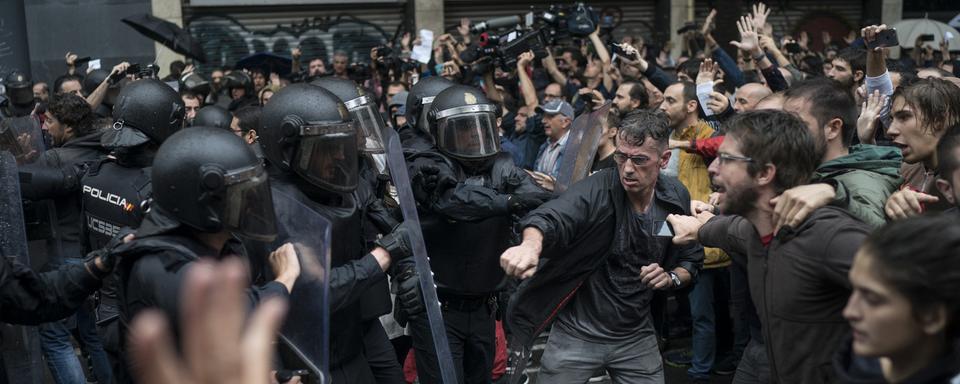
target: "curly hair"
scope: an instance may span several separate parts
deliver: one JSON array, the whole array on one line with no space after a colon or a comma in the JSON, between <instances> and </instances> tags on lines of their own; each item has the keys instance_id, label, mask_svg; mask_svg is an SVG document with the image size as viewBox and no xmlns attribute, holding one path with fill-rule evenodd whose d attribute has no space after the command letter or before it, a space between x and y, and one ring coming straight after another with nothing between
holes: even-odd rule
<instances>
[{"instance_id":1,"label":"curly hair","mask_svg":"<svg viewBox=\"0 0 960 384\"><path fill-rule=\"evenodd\" d=\"M47 109L57 120L73 129L77 137L85 136L94 132L95 128L94 123L95 117L91 108L85 99L73 94L68 93L66 94L60 94L50 99Z\"/></svg>"}]
</instances>

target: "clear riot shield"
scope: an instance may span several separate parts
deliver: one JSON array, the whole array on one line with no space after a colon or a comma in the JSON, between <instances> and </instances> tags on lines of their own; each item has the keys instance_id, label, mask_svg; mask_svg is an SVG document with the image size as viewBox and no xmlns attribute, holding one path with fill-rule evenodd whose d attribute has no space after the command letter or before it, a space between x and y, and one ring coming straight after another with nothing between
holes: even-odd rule
<instances>
[{"instance_id":1,"label":"clear riot shield","mask_svg":"<svg viewBox=\"0 0 960 384\"><path fill-rule=\"evenodd\" d=\"M422 233L418 230L413 230L410 234L415 265L426 310L427 317L443 383L448 384L458 383L456 370L454 366L434 281ZM413 223L412 228L420 229L419 218L402 149L399 136L394 130L387 130L387 164L397 192L397 198L405 221Z\"/></svg>"},{"instance_id":2,"label":"clear riot shield","mask_svg":"<svg viewBox=\"0 0 960 384\"><path fill-rule=\"evenodd\" d=\"M9 151L14 157L18 164L22 164L31 162L37 158L45 149L40 121L35 116L25 116L23 117L6 118L0 121L0 151Z\"/></svg>"},{"instance_id":3,"label":"clear riot shield","mask_svg":"<svg viewBox=\"0 0 960 384\"><path fill-rule=\"evenodd\" d=\"M285 243L291 243L295 246L301 265L301 273L290 295L290 305L284 324L281 330L279 348L284 368L309 370L310 374L301 378L304 383L328 383L329 309L328 299L331 232L331 225L328 220L298 201L289 194L274 188L272 193L278 236L269 249L275 249Z\"/></svg>"},{"instance_id":4,"label":"clear riot shield","mask_svg":"<svg viewBox=\"0 0 960 384\"><path fill-rule=\"evenodd\" d=\"M30 265L24 221L24 215L22 209L16 159L9 151L0 150L0 257L13 258L23 265ZM0 380L10 383L31 383L42 382L44 369L39 342L39 335L36 327L16 326L0 323L0 357L3 365L0 369L8 376Z\"/></svg>"},{"instance_id":5,"label":"clear riot shield","mask_svg":"<svg viewBox=\"0 0 960 384\"><path fill-rule=\"evenodd\" d=\"M589 113L584 113L577 117L571 125L555 187L555 193L561 193L571 186L589 175L600 143L603 129L603 123L612 104L608 102L600 108Z\"/></svg>"}]
</instances>

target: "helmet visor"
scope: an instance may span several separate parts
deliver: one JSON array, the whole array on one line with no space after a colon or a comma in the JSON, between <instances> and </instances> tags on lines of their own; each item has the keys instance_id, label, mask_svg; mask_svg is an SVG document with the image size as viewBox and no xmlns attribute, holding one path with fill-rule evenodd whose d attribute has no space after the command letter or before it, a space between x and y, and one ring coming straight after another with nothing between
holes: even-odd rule
<instances>
[{"instance_id":1,"label":"helmet visor","mask_svg":"<svg viewBox=\"0 0 960 384\"><path fill-rule=\"evenodd\" d=\"M224 226L236 234L259 241L272 241L277 234L273 204L267 173L261 165L230 172L225 175L227 187L226 192L227 198L223 218Z\"/></svg>"},{"instance_id":2,"label":"helmet visor","mask_svg":"<svg viewBox=\"0 0 960 384\"><path fill-rule=\"evenodd\" d=\"M350 192L356 188L358 181L358 164L359 160L357 134L352 122L327 124L312 124L301 127L303 135L292 165L293 170L312 184L335 192Z\"/></svg>"},{"instance_id":3,"label":"helmet visor","mask_svg":"<svg viewBox=\"0 0 960 384\"><path fill-rule=\"evenodd\" d=\"M366 153L385 153L385 148L383 136L383 132L385 124L375 105L366 96L362 96L347 103L348 108L355 121L357 121L360 135L359 140L359 151Z\"/></svg>"},{"instance_id":4,"label":"helmet visor","mask_svg":"<svg viewBox=\"0 0 960 384\"><path fill-rule=\"evenodd\" d=\"M438 136L438 148L452 156L469 159L484 158L497 154L500 148L499 136L493 114L489 112L472 112L474 113L461 114L439 119L437 128Z\"/></svg>"}]
</instances>

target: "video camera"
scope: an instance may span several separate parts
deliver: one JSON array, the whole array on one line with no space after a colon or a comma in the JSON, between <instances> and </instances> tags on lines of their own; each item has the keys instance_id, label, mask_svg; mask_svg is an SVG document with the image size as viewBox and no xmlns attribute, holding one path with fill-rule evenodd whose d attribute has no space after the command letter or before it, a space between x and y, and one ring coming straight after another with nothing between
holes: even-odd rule
<instances>
[{"instance_id":1,"label":"video camera","mask_svg":"<svg viewBox=\"0 0 960 384\"><path fill-rule=\"evenodd\" d=\"M125 72L111 75L110 79L112 84L115 84L124 77L128 75L133 75L136 79L151 78L157 78L160 67L153 63L143 66L137 62L133 64L129 65Z\"/></svg>"},{"instance_id":2,"label":"video camera","mask_svg":"<svg viewBox=\"0 0 960 384\"><path fill-rule=\"evenodd\" d=\"M547 45L541 28L521 34L516 31L501 35L495 35L487 33L481 34L479 41L460 53L460 58L466 63L476 63L498 65L507 72L516 66L518 55L528 51L533 51L536 58L542 58L547 56ZM476 70L483 72L480 68ZM484 62L486 58L490 58Z\"/></svg>"},{"instance_id":3,"label":"video camera","mask_svg":"<svg viewBox=\"0 0 960 384\"><path fill-rule=\"evenodd\" d=\"M592 7L588 6L581 2L570 5L550 5L547 10L540 12L533 12L527 16L527 20L528 24L540 24L544 26L545 36L551 44L558 40L573 37L586 37L595 31L599 23L599 15Z\"/></svg>"},{"instance_id":4,"label":"video camera","mask_svg":"<svg viewBox=\"0 0 960 384\"><path fill-rule=\"evenodd\" d=\"M418 63L401 57L395 53L393 49L384 45L382 45L376 48L376 58L378 65L378 70L387 72L392 71L397 74L401 74L410 71L414 70L418 67Z\"/></svg>"}]
</instances>

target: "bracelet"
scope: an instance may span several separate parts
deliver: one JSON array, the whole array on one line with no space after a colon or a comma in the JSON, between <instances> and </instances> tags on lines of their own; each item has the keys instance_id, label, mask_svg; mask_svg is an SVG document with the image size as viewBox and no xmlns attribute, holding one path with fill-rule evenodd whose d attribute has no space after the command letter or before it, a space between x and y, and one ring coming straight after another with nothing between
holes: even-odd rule
<instances>
[{"instance_id":1,"label":"bracelet","mask_svg":"<svg viewBox=\"0 0 960 384\"><path fill-rule=\"evenodd\" d=\"M759 62L766 58L766 54L762 52L759 55L755 56L752 57L754 61Z\"/></svg>"}]
</instances>

